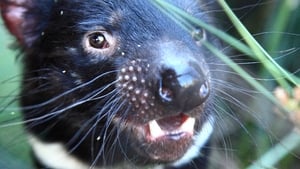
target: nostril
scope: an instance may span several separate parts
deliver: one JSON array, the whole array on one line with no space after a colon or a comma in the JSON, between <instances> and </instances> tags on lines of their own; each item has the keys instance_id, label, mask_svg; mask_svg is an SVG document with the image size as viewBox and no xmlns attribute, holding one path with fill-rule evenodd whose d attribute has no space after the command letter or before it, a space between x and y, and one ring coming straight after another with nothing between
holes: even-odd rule
<instances>
[{"instance_id":1,"label":"nostril","mask_svg":"<svg viewBox=\"0 0 300 169\"><path fill-rule=\"evenodd\" d=\"M178 111L185 112L195 108L203 103L208 97L210 92L209 85L205 77L200 73L192 69L183 74L177 74L173 69L168 69L161 74L161 78L158 83L159 84L158 91L158 97L163 105L165 105L166 108L171 109Z\"/></svg>"},{"instance_id":2,"label":"nostril","mask_svg":"<svg viewBox=\"0 0 300 169\"><path fill-rule=\"evenodd\" d=\"M161 86L159 89L159 95L163 103L164 102L172 102L173 100L173 91L172 93L171 89L164 87Z\"/></svg>"},{"instance_id":3,"label":"nostril","mask_svg":"<svg viewBox=\"0 0 300 169\"><path fill-rule=\"evenodd\" d=\"M162 73L158 83L159 84L158 89L158 95L160 99L161 102L165 104L172 104L175 100L176 96L178 93L178 89L180 85L179 86L178 80L176 76L176 74L173 70L167 69L169 70L166 70Z\"/></svg>"}]
</instances>

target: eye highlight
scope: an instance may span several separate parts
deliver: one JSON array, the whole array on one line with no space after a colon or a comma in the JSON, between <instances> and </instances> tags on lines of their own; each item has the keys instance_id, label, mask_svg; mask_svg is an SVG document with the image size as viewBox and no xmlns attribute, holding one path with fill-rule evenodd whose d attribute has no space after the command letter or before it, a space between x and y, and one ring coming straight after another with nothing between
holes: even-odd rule
<instances>
[{"instance_id":1,"label":"eye highlight","mask_svg":"<svg viewBox=\"0 0 300 169\"><path fill-rule=\"evenodd\" d=\"M94 55L103 57L107 56L111 56L115 51L117 45L117 41L115 37L109 32L101 30L97 31L95 31L87 32L84 37L83 42L83 47L86 52Z\"/></svg>"},{"instance_id":2,"label":"eye highlight","mask_svg":"<svg viewBox=\"0 0 300 169\"><path fill-rule=\"evenodd\" d=\"M91 47L93 47L97 49L104 49L109 47L110 46L105 37L101 32L95 32L88 36L88 40Z\"/></svg>"}]
</instances>

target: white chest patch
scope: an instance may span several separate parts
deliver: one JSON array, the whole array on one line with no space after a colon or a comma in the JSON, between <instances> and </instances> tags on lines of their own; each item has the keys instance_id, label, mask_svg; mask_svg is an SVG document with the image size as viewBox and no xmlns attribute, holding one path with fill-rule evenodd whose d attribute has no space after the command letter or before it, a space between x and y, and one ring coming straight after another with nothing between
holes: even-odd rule
<instances>
[{"instance_id":1,"label":"white chest patch","mask_svg":"<svg viewBox=\"0 0 300 169\"><path fill-rule=\"evenodd\" d=\"M30 136L29 139L30 144L31 144L35 154L38 159L44 164L55 169L89 169L90 167L74 157L69 154L63 146L62 144L56 143L44 143L40 140L34 136Z\"/></svg>"}]
</instances>

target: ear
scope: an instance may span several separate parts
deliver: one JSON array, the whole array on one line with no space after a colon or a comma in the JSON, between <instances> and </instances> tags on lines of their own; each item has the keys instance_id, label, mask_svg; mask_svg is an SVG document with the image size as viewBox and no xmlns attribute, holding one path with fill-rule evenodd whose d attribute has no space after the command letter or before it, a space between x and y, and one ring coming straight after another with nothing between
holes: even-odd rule
<instances>
[{"instance_id":1,"label":"ear","mask_svg":"<svg viewBox=\"0 0 300 169\"><path fill-rule=\"evenodd\" d=\"M5 24L9 31L16 37L18 41L21 45L25 43L24 36L23 32L25 28L25 13L26 13L28 9L26 6L28 2L27 0L4 0L0 2L1 13Z\"/></svg>"},{"instance_id":2,"label":"ear","mask_svg":"<svg viewBox=\"0 0 300 169\"><path fill-rule=\"evenodd\" d=\"M30 47L36 39L40 36L42 29L41 25L45 25L44 23L47 19L45 17L51 7L50 3L49 5L50 0L45 1L33 0L0 0L0 7L3 20L6 26L11 33L11 34L15 36L18 42L21 47Z\"/></svg>"}]
</instances>

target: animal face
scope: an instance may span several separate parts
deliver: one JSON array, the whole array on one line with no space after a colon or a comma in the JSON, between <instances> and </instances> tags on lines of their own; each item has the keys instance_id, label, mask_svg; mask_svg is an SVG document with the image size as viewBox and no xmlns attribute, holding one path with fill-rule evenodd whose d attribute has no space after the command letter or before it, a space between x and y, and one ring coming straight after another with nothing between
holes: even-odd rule
<instances>
[{"instance_id":1,"label":"animal face","mask_svg":"<svg viewBox=\"0 0 300 169\"><path fill-rule=\"evenodd\" d=\"M68 154L67 161L74 158L80 165L87 166L114 166L128 162L134 166L155 165L164 164L177 167L189 164L201 154L201 149L207 142L212 131L213 116L212 107L216 87L210 79L218 77L210 71L215 68L208 62L218 62L214 56L206 49L201 46L201 41L206 40L217 43L213 37L200 28L194 27L194 31L189 32L163 12L151 1L139 0L133 1L105 0L75 1L61 0L48 0L42 1L30 0L8 1L1 2L2 15L7 26L11 32L17 39L23 51L24 73L21 96L21 103L27 130L30 134L34 152L41 164L54 168L69 168L71 163L50 162L56 155L42 153L41 149L50 149L50 145L59 145ZM205 13L205 2L193 0L176 0L171 3L192 15L206 22L211 22L211 18ZM197 34L198 38L193 38L193 34ZM193 164L196 169L198 164Z\"/></svg>"}]
</instances>

